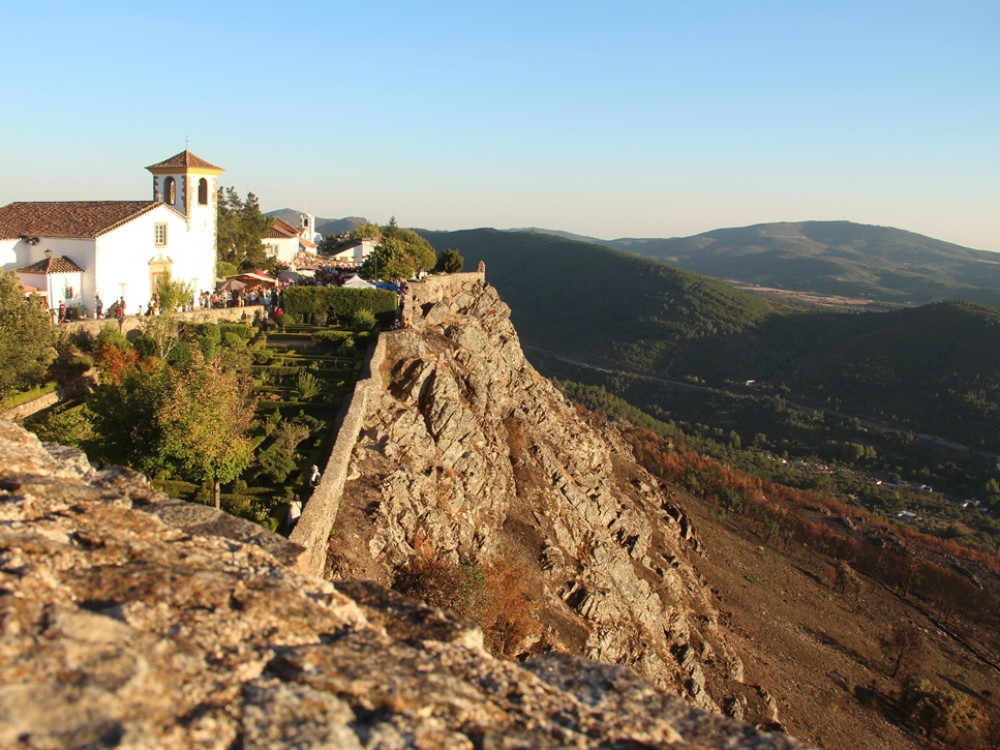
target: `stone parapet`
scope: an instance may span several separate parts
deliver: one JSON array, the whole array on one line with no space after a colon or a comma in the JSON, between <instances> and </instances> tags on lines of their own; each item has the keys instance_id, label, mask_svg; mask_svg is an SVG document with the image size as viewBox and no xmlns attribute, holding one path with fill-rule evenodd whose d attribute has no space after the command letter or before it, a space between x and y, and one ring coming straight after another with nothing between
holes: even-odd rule
<instances>
[{"instance_id":1,"label":"stone parapet","mask_svg":"<svg viewBox=\"0 0 1000 750\"><path fill-rule=\"evenodd\" d=\"M379 336L368 352L361 377L356 384L353 393L346 398L338 414L334 427L336 434L331 452L322 473L320 482L306 502L301 516L290 535L290 540L305 549L298 562L298 571L322 577L325 566L328 540L336 519L353 449L362 426L370 395L383 387L379 368L384 360L385 346L384 336Z\"/></svg>"},{"instance_id":2,"label":"stone parapet","mask_svg":"<svg viewBox=\"0 0 1000 750\"><path fill-rule=\"evenodd\" d=\"M264 316L264 307L257 305L251 306L228 308L199 308L189 312L173 313L175 319L185 322L196 323L204 323L225 321L236 322L243 320L250 322L256 315ZM93 336L109 325L119 325L118 319L113 318L85 319L59 324L60 330L68 333L85 332ZM147 318L139 315L126 315L120 325L121 332L127 335L132 331L141 331Z\"/></svg>"}]
</instances>

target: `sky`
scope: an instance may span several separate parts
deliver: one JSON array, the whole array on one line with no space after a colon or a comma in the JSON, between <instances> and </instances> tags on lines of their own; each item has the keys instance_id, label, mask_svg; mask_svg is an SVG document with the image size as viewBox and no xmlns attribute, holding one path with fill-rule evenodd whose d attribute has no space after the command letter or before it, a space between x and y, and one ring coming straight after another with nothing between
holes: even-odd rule
<instances>
[{"instance_id":1,"label":"sky","mask_svg":"<svg viewBox=\"0 0 1000 750\"><path fill-rule=\"evenodd\" d=\"M143 169L185 149L225 169L220 184L256 194L264 211L292 207L326 218L352 216L434 230L541 227L596 237L684 237L716 229L776 221L841 220L896 227L977 249L1000 251L1000 7L998 0L703 0L529 1L215 1L157 3L41 1L14 3L4 9L7 114L0 125L0 206L13 201L151 199L153 178Z\"/></svg>"}]
</instances>

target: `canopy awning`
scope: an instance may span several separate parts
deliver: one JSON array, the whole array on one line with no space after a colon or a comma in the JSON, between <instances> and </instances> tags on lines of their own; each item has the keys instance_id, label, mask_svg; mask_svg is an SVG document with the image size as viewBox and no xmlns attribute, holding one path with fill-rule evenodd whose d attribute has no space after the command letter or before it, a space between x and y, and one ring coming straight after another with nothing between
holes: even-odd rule
<instances>
[{"instance_id":1,"label":"canopy awning","mask_svg":"<svg viewBox=\"0 0 1000 750\"><path fill-rule=\"evenodd\" d=\"M245 281L274 284L277 283L277 279L258 271L256 272L237 274L236 276L228 278L236 278Z\"/></svg>"}]
</instances>

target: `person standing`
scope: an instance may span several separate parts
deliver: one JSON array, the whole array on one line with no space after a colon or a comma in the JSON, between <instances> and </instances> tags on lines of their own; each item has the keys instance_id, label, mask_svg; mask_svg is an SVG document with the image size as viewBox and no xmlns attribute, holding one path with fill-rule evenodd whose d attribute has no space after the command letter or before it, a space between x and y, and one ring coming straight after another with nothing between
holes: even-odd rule
<instances>
[{"instance_id":1,"label":"person standing","mask_svg":"<svg viewBox=\"0 0 1000 750\"><path fill-rule=\"evenodd\" d=\"M64 301L60 300L58 308L58 319L59 323L67 323L66 314L66 306Z\"/></svg>"},{"instance_id":2,"label":"person standing","mask_svg":"<svg viewBox=\"0 0 1000 750\"><path fill-rule=\"evenodd\" d=\"M103 302L100 297L99 293L95 295L95 318L100 319L103 313Z\"/></svg>"},{"instance_id":3,"label":"person standing","mask_svg":"<svg viewBox=\"0 0 1000 750\"><path fill-rule=\"evenodd\" d=\"M289 504L289 508L287 518L287 530L290 533L296 524L302 512L302 504L297 494L295 494Z\"/></svg>"}]
</instances>

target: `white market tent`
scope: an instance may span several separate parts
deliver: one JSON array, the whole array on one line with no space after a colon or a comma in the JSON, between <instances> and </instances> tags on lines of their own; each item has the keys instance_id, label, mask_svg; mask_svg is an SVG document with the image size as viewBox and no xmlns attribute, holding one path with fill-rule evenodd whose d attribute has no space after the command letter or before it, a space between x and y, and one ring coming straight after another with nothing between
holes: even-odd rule
<instances>
[{"instance_id":1,"label":"white market tent","mask_svg":"<svg viewBox=\"0 0 1000 750\"><path fill-rule=\"evenodd\" d=\"M348 288L376 288L376 285L361 278L359 275L355 274L348 277L344 282L342 286Z\"/></svg>"}]
</instances>

